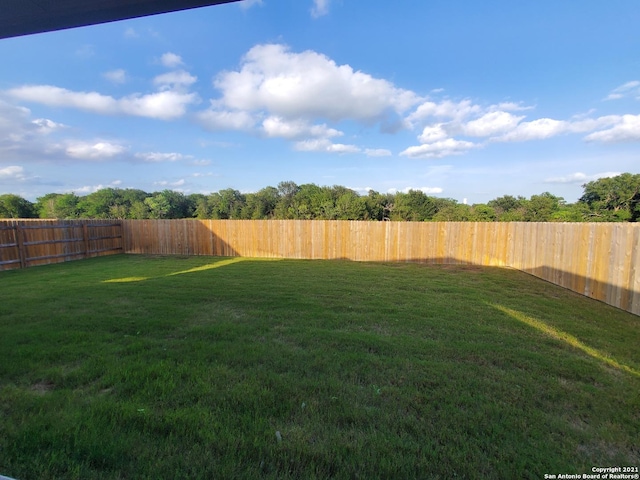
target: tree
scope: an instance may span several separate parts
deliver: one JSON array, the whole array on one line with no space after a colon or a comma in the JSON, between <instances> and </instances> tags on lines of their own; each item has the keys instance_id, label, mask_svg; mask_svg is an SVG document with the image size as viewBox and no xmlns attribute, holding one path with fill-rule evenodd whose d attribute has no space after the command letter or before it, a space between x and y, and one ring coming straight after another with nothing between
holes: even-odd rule
<instances>
[{"instance_id":1,"label":"tree","mask_svg":"<svg viewBox=\"0 0 640 480\"><path fill-rule=\"evenodd\" d=\"M242 210L242 218L249 219L267 219L274 218L276 214L276 208L280 199L280 192L274 187L268 186L255 193L246 195L246 203Z\"/></svg>"},{"instance_id":2,"label":"tree","mask_svg":"<svg viewBox=\"0 0 640 480\"><path fill-rule=\"evenodd\" d=\"M437 206L433 199L419 190L410 190L406 193L397 193L395 197L394 207L390 216L391 220L412 221L424 221L431 220L437 212Z\"/></svg>"},{"instance_id":3,"label":"tree","mask_svg":"<svg viewBox=\"0 0 640 480\"><path fill-rule=\"evenodd\" d=\"M470 220L477 222L492 221L496 221L497 217L496 212L494 208L488 205L482 204L474 204L471 208Z\"/></svg>"},{"instance_id":4,"label":"tree","mask_svg":"<svg viewBox=\"0 0 640 480\"><path fill-rule=\"evenodd\" d=\"M40 218L45 218L68 219L78 218L80 213L78 208L79 198L73 193L62 194L54 193L50 193L36 199L36 209Z\"/></svg>"},{"instance_id":5,"label":"tree","mask_svg":"<svg viewBox=\"0 0 640 480\"><path fill-rule=\"evenodd\" d=\"M108 188L104 188L81 198L78 203L78 208L82 217L91 218L125 218L127 214L128 209L118 189Z\"/></svg>"},{"instance_id":6,"label":"tree","mask_svg":"<svg viewBox=\"0 0 640 480\"><path fill-rule=\"evenodd\" d=\"M212 193L208 199L209 206L211 213L211 218L220 219L238 219L242 218L241 212L246 202L246 197L237 190L231 189L229 188Z\"/></svg>"},{"instance_id":7,"label":"tree","mask_svg":"<svg viewBox=\"0 0 640 480\"><path fill-rule=\"evenodd\" d=\"M11 194L0 195L0 218L33 218L37 217L34 204L27 200L17 195Z\"/></svg>"},{"instance_id":8,"label":"tree","mask_svg":"<svg viewBox=\"0 0 640 480\"><path fill-rule=\"evenodd\" d=\"M591 220L614 221L629 221L636 222L640 220L640 174L624 173L615 177L598 179L583 185L584 192L579 202L589 206Z\"/></svg>"},{"instance_id":9,"label":"tree","mask_svg":"<svg viewBox=\"0 0 640 480\"><path fill-rule=\"evenodd\" d=\"M529 200L525 205L525 209L523 217L523 221L534 222L547 222L551 220L553 215L560 210L560 209L565 203L563 198L555 196L548 192L545 192L539 195L532 195Z\"/></svg>"},{"instance_id":10,"label":"tree","mask_svg":"<svg viewBox=\"0 0 640 480\"><path fill-rule=\"evenodd\" d=\"M516 197L510 195L506 195L492 200L487 203L488 206L494 208L498 221L523 221L524 219L526 208L528 201L525 197L520 196Z\"/></svg>"},{"instance_id":11,"label":"tree","mask_svg":"<svg viewBox=\"0 0 640 480\"><path fill-rule=\"evenodd\" d=\"M296 218L296 214L293 205L293 200L300 188L297 184L292 181L285 181L278 184L277 188L279 196L279 200L275 210L275 217L281 219L285 219Z\"/></svg>"},{"instance_id":12,"label":"tree","mask_svg":"<svg viewBox=\"0 0 640 480\"><path fill-rule=\"evenodd\" d=\"M211 210L207 198L204 194L192 194L187 197L189 202L193 205L193 216L200 219L206 219L211 218Z\"/></svg>"},{"instance_id":13,"label":"tree","mask_svg":"<svg viewBox=\"0 0 640 480\"><path fill-rule=\"evenodd\" d=\"M459 204L455 201L454 203L442 205L432 219L433 221L448 222L452 222L471 221L473 216L472 207L466 204Z\"/></svg>"}]
</instances>

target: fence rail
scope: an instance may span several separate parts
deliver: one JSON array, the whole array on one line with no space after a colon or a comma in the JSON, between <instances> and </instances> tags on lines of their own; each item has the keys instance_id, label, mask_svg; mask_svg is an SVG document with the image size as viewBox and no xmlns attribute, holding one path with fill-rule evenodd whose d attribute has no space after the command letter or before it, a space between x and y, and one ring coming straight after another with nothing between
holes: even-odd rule
<instances>
[{"instance_id":1,"label":"fence rail","mask_svg":"<svg viewBox=\"0 0 640 480\"><path fill-rule=\"evenodd\" d=\"M5 270L66 261L123 252L123 246L122 223L110 220L103 221L95 220L0 220L0 270Z\"/></svg>"},{"instance_id":2,"label":"fence rail","mask_svg":"<svg viewBox=\"0 0 640 480\"><path fill-rule=\"evenodd\" d=\"M359 261L413 262L513 267L587 296L640 315L640 225L628 223L530 223L508 222L491 223L451 222L442 223L276 220L127 220L123 220L124 252L129 253L265 257L312 259L347 259Z\"/></svg>"}]
</instances>

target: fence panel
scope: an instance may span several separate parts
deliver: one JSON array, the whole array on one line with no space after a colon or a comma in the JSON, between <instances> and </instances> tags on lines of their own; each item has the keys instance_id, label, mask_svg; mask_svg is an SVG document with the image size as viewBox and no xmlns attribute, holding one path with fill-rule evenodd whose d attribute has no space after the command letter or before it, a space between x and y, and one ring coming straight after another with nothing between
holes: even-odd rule
<instances>
[{"instance_id":1,"label":"fence panel","mask_svg":"<svg viewBox=\"0 0 640 480\"><path fill-rule=\"evenodd\" d=\"M111 220L49 220L1 219L0 224L0 270L6 270L74 260L123 252L123 246L122 223Z\"/></svg>"}]
</instances>

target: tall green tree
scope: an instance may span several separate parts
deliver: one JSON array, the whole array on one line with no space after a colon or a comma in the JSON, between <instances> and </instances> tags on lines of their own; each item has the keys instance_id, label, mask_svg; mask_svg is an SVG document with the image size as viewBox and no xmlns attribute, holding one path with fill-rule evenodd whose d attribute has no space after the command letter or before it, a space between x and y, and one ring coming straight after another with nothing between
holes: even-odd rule
<instances>
[{"instance_id":1,"label":"tall green tree","mask_svg":"<svg viewBox=\"0 0 640 480\"><path fill-rule=\"evenodd\" d=\"M4 194L0 196L0 218L36 218L37 216L34 204L20 196L12 194Z\"/></svg>"},{"instance_id":2,"label":"tall green tree","mask_svg":"<svg viewBox=\"0 0 640 480\"><path fill-rule=\"evenodd\" d=\"M406 193L397 193L395 196L394 208L391 212L391 220L410 221L427 221L432 219L437 212L437 204L433 199L420 190L410 190Z\"/></svg>"},{"instance_id":3,"label":"tall green tree","mask_svg":"<svg viewBox=\"0 0 640 480\"><path fill-rule=\"evenodd\" d=\"M583 185L584 193L578 201L587 205L590 211L589 215L591 221L629 221L636 222L640 220L640 174L625 173L611 178L602 178Z\"/></svg>"},{"instance_id":4,"label":"tall green tree","mask_svg":"<svg viewBox=\"0 0 640 480\"><path fill-rule=\"evenodd\" d=\"M565 203L563 197L558 197L548 192L545 192L539 195L532 195L527 203L525 203L524 210L523 220L529 222L546 222L551 221L553 215L557 213Z\"/></svg>"},{"instance_id":5,"label":"tall green tree","mask_svg":"<svg viewBox=\"0 0 640 480\"><path fill-rule=\"evenodd\" d=\"M36 209L40 218L72 219L79 218L80 212L78 205L80 198L73 193L62 194L56 193L50 193L36 199Z\"/></svg>"}]
</instances>

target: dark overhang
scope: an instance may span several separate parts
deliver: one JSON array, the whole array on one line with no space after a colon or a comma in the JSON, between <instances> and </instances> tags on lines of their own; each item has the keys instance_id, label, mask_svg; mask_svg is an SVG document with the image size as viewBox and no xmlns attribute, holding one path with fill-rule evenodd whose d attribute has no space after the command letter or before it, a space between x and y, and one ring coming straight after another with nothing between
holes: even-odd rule
<instances>
[{"instance_id":1,"label":"dark overhang","mask_svg":"<svg viewBox=\"0 0 640 480\"><path fill-rule=\"evenodd\" d=\"M5 38L109 22L200 7L233 2L239 0L0 0L0 38Z\"/></svg>"}]
</instances>

